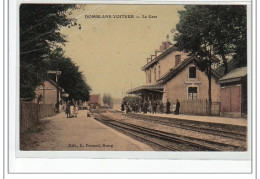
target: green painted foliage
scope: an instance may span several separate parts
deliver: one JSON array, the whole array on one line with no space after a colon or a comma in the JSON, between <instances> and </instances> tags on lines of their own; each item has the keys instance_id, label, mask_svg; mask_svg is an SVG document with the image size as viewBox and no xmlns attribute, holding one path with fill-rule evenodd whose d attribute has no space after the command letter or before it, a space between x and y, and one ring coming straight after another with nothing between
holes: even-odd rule
<instances>
[{"instance_id":1,"label":"green painted foliage","mask_svg":"<svg viewBox=\"0 0 260 179\"><path fill-rule=\"evenodd\" d=\"M64 57L62 49L58 48L51 53L49 59L47 59L46 63L48 63L48 69L53 70L57 70L61 71L61 75L59 75L59 85L70 95L69 98L78 100L82 100L87 101L89 98L89 93L91 89L85 80L86 80L82 72L79 71L79 67L75 64L72 62L70 58ZM53 78L54 80L55 75L49 75L49 78Z\"/></svg>"},{"instance_id":2,"label":"green painted foliage","mask_svg":"<svg viewBox=\"0 0 260 179\"><path fill-rule=\"evenodd\" d=\"M55 44L59 43L63 43L66 41L64 36L59 32L60 27L65 26L69 24L71 20L66 18L65 12L69 9L75 7L72 5L34 4L22 4L20 7L20 97L23 98L34 97L34 91L35 87L41 83L47 77L47 73L48 67L44 60L51 54L51 49L55 48Z\"/></svg>"},{"instance_id":3,"label":"green painted foliage","mask_svg":"<svg viewBox=\"0 0 260 179\"><path fill-rule=\"evenodd\" d=\"M205 60L209 60L208 64L217 63L223 63L226 69L224 70L226 74L228 70L227 60L227 56L232 56L235 61L236 61L235 65L238 67L242 66L246 66L247 62L247 53L246 49L247 45L246 6L240 5L195 5L197 6L190 5L186 5L184 11L179 11L180 20L176 27L177 32L175 35L174 39L176 42L176 46L181 50L189 51L192 55L196 55L200 59ZM205 66L205 62L202 62L202 65L198 64L199 67L202 66L202 70ZM221 61L214 60L217 56Z\"/></svg>"},{"instance_id":4,"label":"green painted foliage","mask_svg":"<svg viewBox=\"0 0 260 179\"><path fill-rule=\"evenodd\" d=\"M111 95L107 93L106 92L103 96L103 103L109 107L112 108L113 106L113 99Z\"/></svg>"},{"instance_id":5,"label":"green painted foliage","mask_svg":"<svg viewBox=\"0 0 260 179\"><path fill-rule=\"evenodd\" d=\"M22 4L20 7L20 98L33 98L35 94L34 93L35 87L51 76L47 74L47 70L55 70L59 69L63 72L60 76L60 86L66 90L66 92L76 99L83 99L87 100L89 96L90 87L86 84L85 79L82 73L78 71L78 67L68 58L64 57L61 49L59 48L60 44L65 44L67 38L62 34L60 32L60 28L68 26L74 19L67 18L66 13L69 10L75 9L76 5L66 4L63 5L59 4Z\"/></svg>"},{"instance_id":6,"label":"green painted foliage","mask_svg":"<svg viewBox=\"0 0 260 179\"><path fill-rule=\"evenodd\" d=\"M236 66L246 66L247 62L247 53L246 49L247 45L246 7L246 6L241 5L186 5L184 10L179 12L180 18L179 22L176 26L176 29L174 37L176 47L179 49L190 53L190 55L196 56L198 60L195 61L197 68L206 74L208 79L208 88L209 112L209 116L211 113L211 88L212 66L214 64L222 64L223 68L218 68L224 70L224 74L228 74L228 57L232 56Z\"/></svg>"}]
</instances>

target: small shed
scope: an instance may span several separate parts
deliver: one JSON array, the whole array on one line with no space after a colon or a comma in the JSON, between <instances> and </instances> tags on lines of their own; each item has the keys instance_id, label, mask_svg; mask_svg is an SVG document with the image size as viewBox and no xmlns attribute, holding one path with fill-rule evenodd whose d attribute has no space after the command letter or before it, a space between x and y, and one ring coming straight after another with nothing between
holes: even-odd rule
<instances>
[{"instance_id":1,"label":"small shed","mask_svg":"<svg viewBox=\"0 0 260 179\"><path fill-rule=\"evenodd\" d=\"M220 78L218 82L221 86L220 94L221 110L221 116L236 117L243 117L247 115L247 67L241 67L243 68L238 68L232 71L221 78Z\"/></svg>"},{"instance_id":2,"label":"small shed","mask_svg":"<svg viewBox=\"0 0 260 179\"><path fill-rule=\"evenodd\" d=\"M64 89L60 88L62 87L57 86L57 84L53 81L50 79L46 79L48 80L43 81L41 85L37 86L35 90L35 93L37 97L41 96L41 99L40 103L47 104L56 104L57 102L57 88L59 91L58 95L59 99L60 102L61 98L61 93L64 92ZM37 102L37 99L35 98L34 102Z\"/></svg>"},{"instance_id":3,"label":"small shed","mask_svg":"<svg viewBox=\"0 0 260 179\"><path fill-rule=\"evenodd\" d=\"M101 95L99 94L91 94L89 99L88 104L90 108L94 108L95 109L100 107L104 104L102 102Z\"/></svg>"}]
</instances>

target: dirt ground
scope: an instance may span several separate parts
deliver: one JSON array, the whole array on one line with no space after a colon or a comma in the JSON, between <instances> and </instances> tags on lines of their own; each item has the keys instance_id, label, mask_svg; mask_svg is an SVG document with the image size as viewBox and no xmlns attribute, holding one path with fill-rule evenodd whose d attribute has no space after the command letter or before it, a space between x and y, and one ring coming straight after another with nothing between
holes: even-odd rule
<instances>
[{"instance_id":1,"label":"dirt ground","mask_svg":"<svg viewBox=\"0 0 260 179\"><path fill-rule=\"evenodd\" d=\"M152 148L135 140L120 133L96 121L92 118L86 117L86 111L79 111L78 117L72 118L67 118L65 113L63 112L55 116L41 119L39 125L36 126L30 129L25 133L21 135L20 142L20 150L31 151L77 151L81 150L90 151L143 151L141 150L149 151L153 150Z\"/></svg>"}]
</instances>

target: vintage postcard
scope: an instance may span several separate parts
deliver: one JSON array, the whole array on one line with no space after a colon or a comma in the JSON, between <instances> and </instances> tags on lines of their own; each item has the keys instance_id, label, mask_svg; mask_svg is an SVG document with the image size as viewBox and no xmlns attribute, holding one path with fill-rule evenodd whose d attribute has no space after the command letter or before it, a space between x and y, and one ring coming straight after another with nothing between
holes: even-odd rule
<instances>
[{"instance_id":1,"label":"vintage postcard","mask_svg":"<svg viewBox=\"0 0 260 179\"><path fill-rule=\"evenodd\" d=\"M92 158L114 158L109 152L142 152L142 157L133 153L122 155L118 158L207 158L250 159L251 145L251 111L249 107L251 98L249 73L251 66L248 48L248 8L247 4L143 4L41 4L25 3L19 5L19 110L17 150L20 156L29 156L30 152L36 152L33 156L54 152L75 151L93 152L83 155ZM84 153L76 153L71 156L80 156Z\"/></svg>"}]
</instances>

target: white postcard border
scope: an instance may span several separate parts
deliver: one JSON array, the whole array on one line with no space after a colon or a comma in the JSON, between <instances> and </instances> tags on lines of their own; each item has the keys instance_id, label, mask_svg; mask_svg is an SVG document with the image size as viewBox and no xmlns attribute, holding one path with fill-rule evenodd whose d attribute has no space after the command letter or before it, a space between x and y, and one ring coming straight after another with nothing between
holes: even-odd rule
<instances>
[{"instance_id":1,"label":"white postcard border","mask_svg":"<svg viewBox=\"0 0 260 179\"><path fill-rule=\"evenodd\" d=\"M58 152L54 151L50 152L40 151L20 151L19 148L19 30L18 26L19 12L19 3L41 2L43 1L15 1L13 0L9 2L9 112L9 162L10 172L30 172L27 167L20 165L24 162L30 166L29 162L38 163L42 161L51 164L45 160L50 160L60 163L61 161L66 163L70 160L72 161L84 158L90 160L98 161L106 158L105 162L114 159L122 159L118 161L123 161L129 159L155 159L151 161L163 162L170 159L179 160L202 160L202 164L206 160L215 160L216 164L222 160L240 160L240 161L244 168L237 167L235 170L231 170L231 172L246 173L250 172L251 170L252 140L251 135L249 135L248 148L248 152L118 152L120 151L112 152L104 152L76 151L78 152L62 151ZM252 49L251 45L252 43L252 24L251 13L252 11L250 3L251 1L217 1L213 3L220 4L227 3L233 4L235 3L240 4L240 3L248 5L248 53L248 59L252 59L251 53ZM255 117L253 112L252 114L252 91L249 89L248 94L248 119L253 119L248 121L248 133L251 134L254 130L250 127L256 122L252 121ZM195 1L170 1L165 2L151 1L142 1L141 4L161 4L165 3L173 4L194 3ZM248 86L253 87L253 81L254 70L248 70ZM88 3L111 3L106 1L88 1ZM252 64L253 61L248 60L248 69L252 69ZM64 168L60 168L61 172L67 173L68 169ZM75 3L87 3L83 1L68 1ZM124 3L121 1L113 1L112 3L118 4ZM49 170L40 170L38 166L38 172L46 172ZM131 2L132 5L138 2L133 1L123 2L126 3ZM199 1L199 3L209 3L209 1ZM49 3L53 1L44 1L44 3ZM65 1L54 1L58 3ZM214 172L214 170L210 169L208 171ZM74 170L74 172L81 172L78 170ZM224 161L227 162L237 162L235 161ZM16 109L12 111L14 105ZM224 174L229 172L224 170ZM151 160L143 160L146 162ZM202 169L197 171L202 172ZM166 159L164 160L157 160L159 159ZM196 173L192 170L189 171Z\"/></svg>"}]
</instances>

